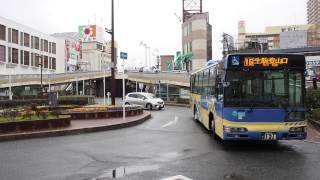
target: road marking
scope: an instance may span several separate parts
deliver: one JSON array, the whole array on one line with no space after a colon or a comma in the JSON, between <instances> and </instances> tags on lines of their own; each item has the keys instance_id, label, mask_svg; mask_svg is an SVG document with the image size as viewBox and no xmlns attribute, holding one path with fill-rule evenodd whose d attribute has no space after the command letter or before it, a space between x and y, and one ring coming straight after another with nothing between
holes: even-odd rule
<instances>
[{"instance_id":1,"label":"road marking","mask_svg":"<svg viewBox=\"0 0 320 180\"><path fill-rule=\"evenodd\" d=\"M193 180L189 178L181 175L176 175L178 176L174 176L162 179L160 180Z\"/></svg>"},{"instance_id":2,"label":"road marking","mask_svg":"<svg viewBox=\"0 0 320 180\"><path fill-rule=\"evenodd\" d=\"M163 128L164 128L172 125L178 123L178 118L179 117L175 116L174 120L169 122L170 123L168 123L164 125L160 127Z\"/></svg>"}]
</instances>

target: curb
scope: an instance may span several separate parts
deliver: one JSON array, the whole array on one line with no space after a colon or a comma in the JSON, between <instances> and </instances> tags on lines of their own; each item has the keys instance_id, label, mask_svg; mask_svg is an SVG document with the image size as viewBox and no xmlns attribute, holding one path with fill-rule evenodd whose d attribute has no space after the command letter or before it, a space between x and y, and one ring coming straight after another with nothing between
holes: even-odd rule
<instances>
[{"instance_id":1,"label":"curb","mask_svg":"<svg viewBox=\"0 0 320 180\"><path fill-rule=\"evenodd\" d=\"M0 142L24 139L36 138L53 137L60 136L73 135L85 133L95 132L118 129L125 128L137 125L142 123L151 118L151 113L149 112L145 112L142 118L124 123L116 124L105 126L101 126L93 127L78 129L64 130L48 131L42 132L28 133L22 134L24 133L19 134L5 135L0 135Z\"/></svg>"},{"instance_id":2,"label":"curb","mask_svg":"<svg viewBox=\"0 0 320 180\"><path fill-rule=\"evenodd\" d=\"M319 133L320 131L320 122L310 119L307 121L310 122Z\"/></svg>"},{"instance_id":3,"label":"curb","mask_svg":"<svg viewBox=\"0 0 320 180\"><path fill-rule=\"evenodd\" d=\"M190 105L188 104L181 104L169 103L165 103L166 106L171 106L184 107L190 107Z\"/></svg>"}]
</instances>

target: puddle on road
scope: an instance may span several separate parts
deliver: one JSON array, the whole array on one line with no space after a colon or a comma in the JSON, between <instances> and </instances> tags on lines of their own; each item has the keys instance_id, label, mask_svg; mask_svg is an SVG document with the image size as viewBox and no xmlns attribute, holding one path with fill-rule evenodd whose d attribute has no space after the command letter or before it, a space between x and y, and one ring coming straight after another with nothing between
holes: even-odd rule
<instances>
[{"instance_id":1,"label":"puddle on road","mask_svg":"<svg viewBox=\"0 0 320 180\"><path fill-rule=\"evenodd\" d=\"M151 171L159 169L161 167L158 165L148 165L142 166L142 165L140 166L133 166L123 167L119 167L115 169L111 169L104 172L99 176L95 178L91 179L93 180L97 180L114 179L121 178L127 175L133 174L135 173L139 173L147 171Z\"/></svg>"}]
</instances>

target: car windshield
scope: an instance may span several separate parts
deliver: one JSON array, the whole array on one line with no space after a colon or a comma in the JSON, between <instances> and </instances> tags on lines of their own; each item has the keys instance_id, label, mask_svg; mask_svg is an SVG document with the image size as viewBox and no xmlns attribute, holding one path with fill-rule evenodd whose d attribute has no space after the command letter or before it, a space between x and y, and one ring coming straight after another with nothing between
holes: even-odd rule
<instances>
[{"instance_id":1,"label":"car windshield","mask_svg":"<svg viewBox=\"0 0 320 180\"><path fill-rule=\"evenodd\" d=\"M302 72L292 72L286 73L283 71L251 71L247 72L241 71L228 71L226 77L226 81L231 84L225 88L225 105L228 107L281 107L285 106L298 107L303 107L302 84Z\"/></svg>"}]
</instances>

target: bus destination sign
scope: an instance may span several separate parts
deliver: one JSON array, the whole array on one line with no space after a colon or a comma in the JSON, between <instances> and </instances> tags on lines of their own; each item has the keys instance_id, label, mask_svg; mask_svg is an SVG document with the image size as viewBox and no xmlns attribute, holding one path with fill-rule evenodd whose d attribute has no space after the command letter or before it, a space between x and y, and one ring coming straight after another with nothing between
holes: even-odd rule
<instances>
[{"instance_id":1,"label":"bus destination sign","mask_svg":"<svg viewBox=\"0 0 320 180\"><path fill-rule=\"evenodd\" d=\"M289 60L287 57L244 57L244 67L251 68L253 68L257 66L267 67L271 67L276 68L280 66L278 65L287 65Z\"/></svg>"}]
</instances>

